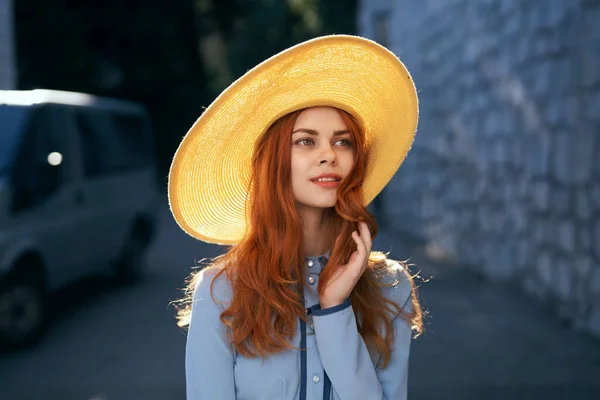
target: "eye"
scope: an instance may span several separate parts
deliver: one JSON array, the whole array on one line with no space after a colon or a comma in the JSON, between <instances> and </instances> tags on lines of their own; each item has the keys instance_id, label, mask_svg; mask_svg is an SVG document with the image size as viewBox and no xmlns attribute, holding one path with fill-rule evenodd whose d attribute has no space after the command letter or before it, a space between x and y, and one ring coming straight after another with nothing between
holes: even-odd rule
<instances>
[{"instance_id":1,"label":"eye","mask_svg":"<svg viewBox=\"0 0 600 400\"><path fill-rule=\"evenodd\" d=\"M303 138L296 141L295 144L304 145L303 143L307 143L314 144L314 140L310 138Z\"/></svg>"},{"instance_id":2,"label":"eye","mask_svg":"<svg viewBox=\"0 0 600 400\"><path fill-rule=\"evenodd\" d=\"M352 147L352 141L348 139L341 139L335 142L341 142L343 146L348 147Z\"/></svg>"}]
</instances>

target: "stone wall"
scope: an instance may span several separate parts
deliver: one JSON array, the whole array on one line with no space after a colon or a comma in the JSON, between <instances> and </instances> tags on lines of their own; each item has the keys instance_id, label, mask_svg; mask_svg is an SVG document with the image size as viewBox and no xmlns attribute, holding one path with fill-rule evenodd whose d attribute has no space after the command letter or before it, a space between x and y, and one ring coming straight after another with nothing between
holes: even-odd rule
<instances>
[{"instance_id":1,"label":"stone wall","mask_svg":"<svg viewBox=\"0 0 600 400\"><path fill-rule=\"evenodd\" d=\"M395 0L363 0L360 5L359 20L360 34L386 43L407 66L415 81L420 97L420 122L414 145L405 162L380 199L388 220L393 220L395 228L421 238L444 253L494 279L513 281L534 297L554 306L559 314L576 327L600 336L600 0Z\"/></svg>"},{"instance_id":2,"label":"stone wall","mask_svg":"<svg viewBox=\"0 0 600 400\"><path fill-rule=\"evenodd\" d=\"M15 89L16 79L14 68L14 42L13 23L12 0L0 0L0 90L7 89Z\"/></svg>"}]
</instances>

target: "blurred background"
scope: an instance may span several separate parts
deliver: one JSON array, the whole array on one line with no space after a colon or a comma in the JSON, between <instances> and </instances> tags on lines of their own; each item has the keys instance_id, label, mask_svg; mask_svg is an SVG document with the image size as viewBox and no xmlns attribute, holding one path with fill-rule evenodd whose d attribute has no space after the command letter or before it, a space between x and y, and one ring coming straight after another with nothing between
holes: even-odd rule
<instances>
[{"instance_id":1,"label":"blurred background","mask_svg":"<svg viewBox=\"0 0 600 400\"><path fill-rule=\"evenodd\" d=\"M16 160L11 173L2 178L3 156L11 159L10 133L17 119L8 111L36 103L5 91L0 100L0 265L0 330L20 329L43 313L51 316L43 332L30 344L0 353L0 399L184 399L185 393L184 359L185 333L175 325L173 301L178 298L185 279L199 260L220 254L224 249L196 241L182 232L171 218L166 199L166 181L171 158L186 131L222 89L259 62L296 43L324 34L345 33L366 36L388 47L408 66L420 94L420 123L412 150L393 180L370 206L381 227L374 246L397 259L409 259L424 279L420 288L421 305L428 311L425 334L413 342L409 378L409 399L600 399L600 101L600 0L180 0L175 2L135 1L0 0L0 90L52 89L125 100L121 102L85 97L60 97L78 110L61 109L66 122L71 115L89 155L97 146L86 144L84 105L103 109L105 132L89 132L90 137L120 132L138 139L121 147L140 162L93 174L93 166L69 158L69 149L48 156L47 163L75 168L57 176L43 168L30 174L33 186L17 188L22 169ZM112 242L119 280L95 277L90 272L56 285L42 249L70 256L71 268L80 269L90 243ZM70 239L37 243L31 227L45 225L59 203L61 215L72 221ZM119 231L93 230L82 221L90 214L105 222L121 221ZM48 189L46 176L59 180ZM124 113L135 119L120 125ZM131 205L145 203L143 211ZM40 196L36 184L46 189Z\"/></svg>"}]
</instances>

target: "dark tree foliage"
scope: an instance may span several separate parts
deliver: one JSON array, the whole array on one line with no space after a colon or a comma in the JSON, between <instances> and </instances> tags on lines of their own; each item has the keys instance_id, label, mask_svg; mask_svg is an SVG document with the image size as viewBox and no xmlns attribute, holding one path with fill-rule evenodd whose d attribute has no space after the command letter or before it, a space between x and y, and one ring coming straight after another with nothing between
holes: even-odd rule
<instances>
[{"instance_id":1,"label":"dark tree foliage","mask_svg":"<svg viewBox=\"0 0 600 400\"><path fill-rule=\"evenodd\" d=\"M178 0L170 2L151 0L106 0L99 2L76 0L19 0L14 2L17 46L18 89L45 88L76 91L137 101L147 106L151 113L155 130L160 173L165 178L172 154L186 131L202 111L227 84L264 59L289 46L316 36L332 33L356 33L356 0ZM216 34L223 40L225 53L222 72L206 68L206 57L200 50L203 39Z\"/></svg>"}]
</instances>

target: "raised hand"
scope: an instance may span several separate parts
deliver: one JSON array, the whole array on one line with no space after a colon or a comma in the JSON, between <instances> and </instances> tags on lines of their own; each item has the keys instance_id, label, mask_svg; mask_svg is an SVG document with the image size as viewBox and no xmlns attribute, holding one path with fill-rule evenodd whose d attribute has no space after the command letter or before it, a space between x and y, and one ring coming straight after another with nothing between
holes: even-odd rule
<instances>
[{"instance_id":1,"label":"raised hand","mask_svg":"<svg viewBox=\"0 0 600 400\"><path fill-rule=\"evenodd\" d=\"M320 298L321 309L326 308L333 307L342 303L349 297L354 287L368 266L368 258L371 252L372 238L368 227L366 223L361 221L359 224L359 232L353 231L352 237L358 247L351 255L347 264L338 269L329 281ZM336 240L336 245L341 238L339 236Z\"/></svg>"}]
</instances>

